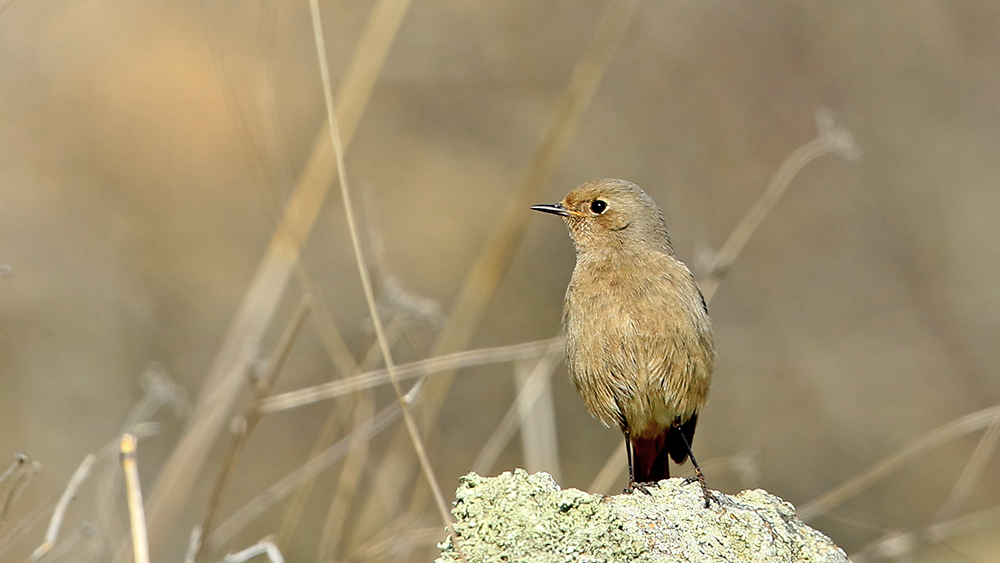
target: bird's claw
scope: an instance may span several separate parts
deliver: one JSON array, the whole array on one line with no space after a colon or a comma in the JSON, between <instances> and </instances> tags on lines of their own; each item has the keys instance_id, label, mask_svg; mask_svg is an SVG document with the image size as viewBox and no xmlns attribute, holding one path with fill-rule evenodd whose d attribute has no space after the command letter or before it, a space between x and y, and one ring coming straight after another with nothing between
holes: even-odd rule
<instances>
[{"instance_id":1,"label":"bird's claw","mask_svg":"<svg viewBox=\"0 0 1000 563\"><path fill-rule=\"evenodd\" d=\"M656 483L642 483L630 480L629 485L624 489L623 494L631 494L637 490L648 495L652 496L652 493L648 489L648 487L656 485Z\"/></svg>"},{"instance_id":2,"label":"bird's claw","mask_svg":"<svg viewBox=\"0 0 1000 563\"><path fill-rule=\"evenodd\" d=\"M701 488L705 502L704 506L706 509L710 507L713 501L721 507L722 503L720 499L708 488L703 475L697 474L696 476L690 477L684 479L684 485L688 485L692 483L698 483Z\"/></svg>"}]
</instances>

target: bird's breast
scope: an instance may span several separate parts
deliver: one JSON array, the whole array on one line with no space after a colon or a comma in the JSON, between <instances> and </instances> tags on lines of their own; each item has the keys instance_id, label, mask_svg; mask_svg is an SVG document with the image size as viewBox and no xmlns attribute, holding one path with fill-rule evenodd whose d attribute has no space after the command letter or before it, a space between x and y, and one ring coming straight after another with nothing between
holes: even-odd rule
<instances>
[{"instance_id":1,"label":"bird's breast","mask_svg":"<svg viewBox=\"0 0 1000 563\"><path fill-rule=\"evenodd\" d=\"M670 424L676 416L696 412L706 400L714 356L711 328L696 284L685 266L671 257L656 257L638 264L578 261L566 298L567 364L572 378L590 411L606 423L632 428L652 424Z\"/></svg>"}]
</instances>

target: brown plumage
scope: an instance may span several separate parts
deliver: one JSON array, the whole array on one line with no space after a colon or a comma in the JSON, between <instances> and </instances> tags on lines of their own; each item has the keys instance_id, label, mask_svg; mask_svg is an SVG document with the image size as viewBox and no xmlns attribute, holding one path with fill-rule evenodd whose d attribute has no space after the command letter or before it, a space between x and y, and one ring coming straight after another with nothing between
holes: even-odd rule
<instances>
[{"instance_id":1,"label":"brown plumage","mask_svg":"<svg viewBox=\"0 0 1000 563\"><path fill-rule=\"evenodd\" d=\"M662 213L653 200L636 185L623 180L603 179L586 183L569 193L560 204L532 206L536 210L563 216L576 248L576 264L566 295L565 312L567 365L570 375L588 410L605 424L618 426L625 435L630 465L630 485L653 482L669 477L668 456L680 465L687 459L700 408L705 404L713 370L714 353L713 334L704 299L689 269L674 255Z\"/></svg>"}]
</instances>

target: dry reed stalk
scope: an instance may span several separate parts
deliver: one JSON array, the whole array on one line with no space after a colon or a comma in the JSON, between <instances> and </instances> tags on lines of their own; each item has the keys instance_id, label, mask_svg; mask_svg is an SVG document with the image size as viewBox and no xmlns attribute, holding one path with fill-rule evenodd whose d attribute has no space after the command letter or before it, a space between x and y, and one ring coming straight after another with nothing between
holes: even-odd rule
<instances>
[{"instance_id":1,"label":"dry reed stalk","mask_svg":"<svg viewBox=\"0 0 1000 563\"><path fill-rule=\"evenodd\" d=\"M244 413L238 431L232 438L222 465L222 469L213 490L205 520L202 526L202 533L206 536L210 536L218 520L222 505L222 500L234 475L246 443L262 416L258 409L260 402L270 394L312 307L312 299L307 295L302 298L279 340L269 363L268 371L255 385L253 398ZM195 556L196 562L204 554L200 550Z\"/></svg>"},{"instance_id":2,"label":"dry reed stalk","mask_svg":"<svg viewBox=\"0 0 1000 563\"><path fill-rule=\"evenodd\" d=\"M133 563L150 563L149 550L143 502L136 457L137 440L134 435L126 433L121 439L120 450L121 463L125 478L128 510L133 549Z\"/></svg>"},{"instance_id":3,"label":"dry reed stalk","mask_svg":"<svg viewBox=\"0 0 1000 563\"><path fill-rule=\"evenodd\" d=\"M258 346L284 291L291 271L298 261L301 246L308 237L334 176L335 164L327 131L320 131L304 171L268 247L260 266L207 376L205 386L187 430L163 468L148 505L151 552L156 554L163 545L180 511L185 505L203 464L226 421L242 386L247 357L245 350ZM382 0L377 4L344 76L337 97L344 144L349 145L400 24L409 4L409 0Z\"/></svg>"}]
</instances>

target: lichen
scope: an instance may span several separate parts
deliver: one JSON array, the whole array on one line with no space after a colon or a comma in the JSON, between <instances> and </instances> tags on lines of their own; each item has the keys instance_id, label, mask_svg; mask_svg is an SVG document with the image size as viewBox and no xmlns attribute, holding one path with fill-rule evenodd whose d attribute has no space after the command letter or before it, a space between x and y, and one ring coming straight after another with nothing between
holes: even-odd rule
<instances>
[{"instance_id":1,"label":"lichen","mask_svg":"<svg viewBox=\"0 0 1000 563\"><path fill-rule=\"evenodd\" d=\"M827 537L796 519L793 506L762 490L745 491L733 496L715 492L718 501L705 508L700 488L681 479L665 480L643 492L613 496L593 495L574 489L562 490L547 473L531 474L519 469L496 477L481 477L473 472L462 478L453 504L454 532L442 545L439 563L459 563L455 542L459 542L468 563L528 561L540 563L634 561L638 562L671 561L697 562L708 561L847 563L847 556Z\"/></svg>"}]
</instances>

